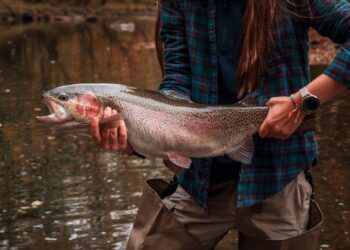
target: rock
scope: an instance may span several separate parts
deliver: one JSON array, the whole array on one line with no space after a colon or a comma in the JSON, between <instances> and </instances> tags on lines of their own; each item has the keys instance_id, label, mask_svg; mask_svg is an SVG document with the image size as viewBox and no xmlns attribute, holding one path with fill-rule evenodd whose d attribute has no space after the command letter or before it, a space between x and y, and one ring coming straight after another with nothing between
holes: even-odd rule
<instances>
[{"instance_id":1,"label":"rock","mask_svg":"<svg viewBox=\"0 0 350 250\"><path fill-rule=\"evenodd\" d=\"M71 18L71 22L72 21L75 23L79 23L85 21L85 19L83 15L74 15L69 18Z\"/></svg>"},{"instance_id":2,"label":"rock","mask_svg":"<svg viewBox=\"0 0 350 250\"><path fill-rule=\"evenodd\" d=\"M97 21L97 17L92 15L88 15L86 18L86 21L89 22L96 22Z\"/></svg>"},{"instance_id":3,"label":"rock","mask_svg":"<svg viewBox=\"0 0 350 250\"><path fill-rule=\"evenodd\" d=\"M18 209L18 213L23 214L29 213L27 212L33 207L27 206L23 206Z\"/></svg>"},{"instance_id":4,"label":"rock","mask_svg":"<svg viewBox=\"0 0 350 250\"><path fill-rule=\"evenodd\" d=\"M61 15L63 16L55 16L53 17L53 21L62 22L67 22L71 21L71 17L70 17L66 15Z\"/></svg>"},{"instance_id":5,"label":"rock","mask_svg":"<svg viewBox=\"0 0 350 250\"><path fill-rule=\"evenodd\" d=\"M0 24L6 24L15 23L16 21L16 19L12 16L7 13L0 13Z\"/></svg>"},{"instance_id":6,"label":"rock","mask_svg":"<svg viewBox=\"0 0 350 250\"><path fill-rule=\"evenodd\" d=\"M32 14L30 13L22 13L21 21L24 23L29 23L33 22L33 18L34 19Z\"/></svg>"},{"instance_id":7,"label":"rock","mask_svg":"<svg viewBox=\"0 0 350 250\"><path fill-rule=\"evenodd\" d=\"M48 15L40 15L39 17L38 15L37 21L38 21L41 22L39 21L44 22L49 22L50 20L50 16Z\"/></svg>"},{"instance_id":8,"label":"rock","mask_svg":"<svg viewBox=\"0 0 350 250\"><path fill-rule=\"evenodd\" d=\"M32 202L31 205L32 208L36 208L42 205L44 203L42 201L36 200Z\"/></svg>"},{"instance_id":9,"label":"rock","mask_svg":"<svg viewBox=\"0 0 350 250\"><path fill-rule=\"evenodd\" d=\"M129 32L131 33L135 31L135 23L131 22L125 22L117 21L111 24L110 23L110 28L119 32Z\"/></svg>"}]
</instances>

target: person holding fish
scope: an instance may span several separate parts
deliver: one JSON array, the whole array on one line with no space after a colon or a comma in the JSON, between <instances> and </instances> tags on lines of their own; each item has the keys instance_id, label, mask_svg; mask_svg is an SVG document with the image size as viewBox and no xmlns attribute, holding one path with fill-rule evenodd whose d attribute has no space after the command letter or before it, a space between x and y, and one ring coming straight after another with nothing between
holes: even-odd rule
<instances>
[{"instance_id":1,"label":"person holding fish","mask_svg":"<svg viewBox=\"0 0 350 250\"><path fill-rule=\"evenodd\" d=\"M259 105L268 105L269 111L257 134L243 141L231 158L226 155L210 158L194 158L187 170L180 167L183 162L188 162L185 157L177 156L175 160L167 159L164 164L176 174L179 185L166 193L158 191L162 185L153 180L146 183L142 202L126 249L213 249L229 230L236 228L239 232L239 249L318 249L318 238L323 217L313 198L313 190L308 180L310 167L316 165L318 152L314 131L298 134L294 133L307 115L314 115L322 104L350 88L350 4L344 0L301 0L287 1L223 0L189 1L165 0L159 2L157 41L158 53L163 72L163 78L159 91L181 94L187 101L215 105L234 104L245 96L255 96ZM308 61L308 31L310 27L343 46L334 60L322 74L311 82ZM116 128L99 129L99 118L91 118L91 132L98 146L130 155L134 150L128 143L127 127L122 121ZM104 111L104 117L115 115L117 111L107 107ZM250 161L241 161L249 152L253 153Z\"/></svg>"}]
</instances>

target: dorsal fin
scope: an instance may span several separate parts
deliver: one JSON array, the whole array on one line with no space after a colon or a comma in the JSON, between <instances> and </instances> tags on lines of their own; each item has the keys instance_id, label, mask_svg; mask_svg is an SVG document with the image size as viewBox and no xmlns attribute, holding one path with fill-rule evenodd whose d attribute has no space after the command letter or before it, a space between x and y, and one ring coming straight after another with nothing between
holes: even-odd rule
<instances>
[{"instance_id":1,"label":"dorsal fin","mask_svg":"<svg viewBox=\"0 0 350 250\"><path fill-rule=\"evenodd\" d=\"M173 90L162 90L164 91L159 91L162 93L168 97L168 98L176 100L183 101L189 103L193 103L188 97L177 92Z\"/></svg>"},{"instance_id":2,"label":"dorsal fin","mask_svg":"<svg viewBox=\"0 0 350 250\"><path fill-rule=\"evenodd\" d=\"M241 100L236 103L236 105L241 106L258 106L258 104L257 97L253 96L247 96L245 97Z\"/></svg>"}]
</instances>

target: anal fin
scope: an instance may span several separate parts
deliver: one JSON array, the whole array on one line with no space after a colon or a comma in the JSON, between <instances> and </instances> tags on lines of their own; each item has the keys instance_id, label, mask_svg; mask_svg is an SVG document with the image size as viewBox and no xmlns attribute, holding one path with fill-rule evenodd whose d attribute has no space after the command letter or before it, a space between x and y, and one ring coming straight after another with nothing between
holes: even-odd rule
<instances>
[{"instance_id":1,"label":"anal fin","mask_svg":"<svg viewBox=\"0 0 350 250\"><path fill-rule=\"evenodd\" d=\"M252 137L248 137L248 138L244 140L241 144L233 148L228 152L226 154L229 158L236 161L241 162L245 164L250 164L252 160L255 150L254 142Z\"/></svg>"},{"instance_id":2,"label":"anal fin","mask_svg":"<svg viewBox=\"0 0 350 250\"><path fill-rule=\"evenodd\" d=\"M189 157L180 155L173 153L175 154L168 154L168 159L174 164L180 167L185 168L189 168L192 162L192 161Z\"/></svg>"}]
</instances>

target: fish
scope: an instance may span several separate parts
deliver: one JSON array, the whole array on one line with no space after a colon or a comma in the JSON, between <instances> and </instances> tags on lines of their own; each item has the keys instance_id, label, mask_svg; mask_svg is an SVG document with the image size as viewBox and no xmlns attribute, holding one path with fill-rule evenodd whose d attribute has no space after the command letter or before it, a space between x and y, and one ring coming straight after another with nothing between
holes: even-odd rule
<instances>
[{"instance_id":1,"label":"fish","mask_svg":"<svg viewBox=\"0 0 350 250\"><path fill-rule=\"evenodd\" d=\"M103 83L97 84L81 83L77 84L59 86L42 94L42 99L50 111L49 115L35 117L39 123L66 129L88 128L90 124L90 118L96 116L100 118L100 127L113 127L124 121L127 129L128 137L128 142L137 153L147 157L157 157L169 160L181 168L189 168L192 162L191 158L200 158L226 156L233 160L247 164L251 163L254 153L254 147L253 135L257 133L269 110L268 106L257 105L256 99L248 97L232 105L208 105L191 102L179 94L171 94L119 84ZM103 119L103 111L107 106L117 110L118 114Z\"/></svg>"}]
</instances>

